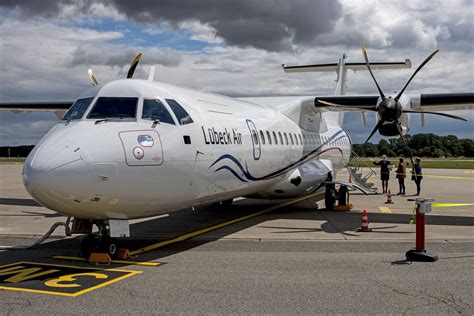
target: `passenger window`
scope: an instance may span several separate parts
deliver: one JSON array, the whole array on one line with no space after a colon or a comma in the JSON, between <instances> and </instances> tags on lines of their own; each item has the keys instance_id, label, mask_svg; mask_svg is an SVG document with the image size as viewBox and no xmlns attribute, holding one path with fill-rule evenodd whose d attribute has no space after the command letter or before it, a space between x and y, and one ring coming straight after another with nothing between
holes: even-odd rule
<instances>
[{"instance_id":1,"label":"passenger window","mask_svg":"<svg viewBox=\"0 0 474 316\"><path fill-rule=\"evenodd\" d=\"M272 141L269 131L266 131L266 135L268 140L269 145L273 144L272 143Z\"/></svg>"},{"instance_id":2,"label":"passenger window","mask_svg":"<svg viewBox=\"0 0 474 316\"><path fill-rule=\"evenodd\" d=\"M288 145L289 145L288 137L287 136L286 132L284 132L285 144Z\"/></svg>"},{"instance_id":3,"label":"passenger window","mask_svg":"<svg viewBox=\"0 0 474 316\"><path fill-rule=\"evenodd\" d=\"M170 99L166 99L166 101L174 113L180 124L180 125L184 125L188 124L193 123L193 121L189 114L187 112L179 103L174 100Z\"/></svg>"},{"instance_id":4,"label":"passenger window","mask_svg":"<svg viewBox=\"0 0 474 316\"><path fill-rule=\"evenodd\" d=\"M275 145L278 145L278 140L275 132L274 131L272 132Z\"/></svg>"},{"instance_id":5,"label":"passenger window","mask_svg":"<svg viewBox=\"0 0 474 316\"><path fill-rule=\"evenodd\" d=\"M88 116L89 119L100 119L115 118L120 119L129 118L136 118L137 106L138 98L134 97L99 97L91 111Z\"/></svg>"},{"instance_id":6,"label":"passenger window","mask_svg":"<svg viewBox=\"0 0 474 316\"><path fill-rule=\"evenodd\" d=\"M62 120L76 120L81 119L93 99L93 97L89 97L91 98L85 98L76 100L69 110L67 112L63 117Z\"/></svg>"},{"instance_id":7,"label":"passenger window","mask_svg":"<svg viewBox=\"0 0 474 316\"><path fill-rule=\"evenodd\" d=\"M299 140L301 145L303 145L303 142L301 134L298 134Z\"/></svg>"},{"instance_id":8,"label":"passenger window","mask_svg":"<svg viewBox=\"0 0 474 316\"><path fill-rule=\"evenodd\" d=\"M263 132L260 130L259 132L261 140L262 145L265 145L265 138Z\"/></svg>"},{"instance_id":9,"label":"passenger window","mask_svg":"<svg viewBox=\"0 0 474 316\"><path fill-rule=\"evenodd\" d=\"M294 134L294 137L296 145L299 145L299 143L298 139L297 134Z\"/></svg>"},{"instance_id":10,"label":"passenger window","mask_svg":"<svg viewBox=\"0 0 474 316\"><path fill-rule=\"evenodd\" d=\"M293 137L291 133L289 133L289 136L291 141L291 145L294 145Z\"/></svg>"},{"instance_id":11,"label":"passenger window","mask_svg":"<svg viewBox=\"0 0 474 316\"><path fill-rule=\"evenodd\" d=\"M282 136L281 132L278 132L279 137L280 141L280 144L283 145L283 143L284 145Z\"/></svg>"},{"instance_id":12,"label":"passenger window","mask_svg":"<svg viewBox=\"0 0 474 316\"><path fill-rule=\"evenodd\" d=\"M145 119L155 120L159 120L159 122L171 124L176 125L171 115L161 101L157 99L145 99L143 103L143 109L142 118Z\"/></svg>"}]
</instances>

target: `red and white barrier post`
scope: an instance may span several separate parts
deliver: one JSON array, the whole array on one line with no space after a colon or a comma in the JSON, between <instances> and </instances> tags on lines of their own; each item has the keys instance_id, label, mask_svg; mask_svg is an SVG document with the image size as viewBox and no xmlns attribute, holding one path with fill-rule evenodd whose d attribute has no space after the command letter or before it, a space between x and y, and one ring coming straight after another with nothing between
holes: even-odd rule
<instances>
[{"instance_id":1,"label":"red and white barrier post","mask_svg":"<svg viewBox=\"0 0 474 316\"><path fill-rule=\"evenodd\" d=\"M430 213L431 211L431 205L432 199L417 198L415 201L416 205L416 247L410 250L406 253L406 257L408 261L413 261L434 262L438 260L438 255L434 253L428 252L425 248L425 214ZM409 201L413 201L413 199L409 199Z\"/></svg>"}]
</instances>

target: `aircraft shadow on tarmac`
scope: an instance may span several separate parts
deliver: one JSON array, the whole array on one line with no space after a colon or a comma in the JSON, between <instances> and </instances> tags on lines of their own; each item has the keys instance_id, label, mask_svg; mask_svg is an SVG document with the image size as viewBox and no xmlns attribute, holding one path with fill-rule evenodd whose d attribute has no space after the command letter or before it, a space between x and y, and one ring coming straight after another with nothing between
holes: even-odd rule
<instances>
[{"instance_id":1,"label":"aircraft shadow on tarmac","mask_svg":"<svg viewBox=\"0 0 474 316\"><path fill-rule=\"evenodd\" d=\"M17 198L0 198L0 205L7 205L26 206L32 206L41 207L41 205L34 200L33 199Z\"/></svg>"},{"instance_id":2,"label":"aircraft shadow on tarmac","mask_svg":"<svg viewBox=\"0 0 474 316\"><path fill-rule=\"evenodd\" d=\"M340 212L321 210L315 211L314 201L307 200L275 210L263 216L258 216L221 228L212 231L211 235L206 235L167 245L152 251L140 254L135 260L144 261L155 260L188 250L222 238L254 226L265 229L274 229L275 238L280 234L286 234L304 232L322 232L352 236L358 236L357 230L360 226L361 218L360 212ZM169 216L140 222L131 225L131 237L120 241L121 246L132 250L141 248L161 241L175 238L182 235L261 211L273 205L281 203L281 201L264 201L247 199L236 202L234 205L221 208L205 207L199 207L194 210L186 209L170 213ZM11 251L0 252L0 265L6 264L11 262L13 258L24 260L29 260L29 252L34 251L36 259L39 253L44 252L43 259L56 255L78 256L82 235L73 238L57 240L45 243L31 250L15 250L16 255L11 257ZM370 223L392 224L387 226L374 228L371 233L384 232L403 234L413 234L413 231L389 231L399 226L394 224L408 224L410 214L388 214L370 213ZM430 215L427 219L427 224L434 225L473 226L472 217ZM262 224L267 220L287 219L315 221L323 221L319 228L281 227Z\"/></svg>"}]
</instances>

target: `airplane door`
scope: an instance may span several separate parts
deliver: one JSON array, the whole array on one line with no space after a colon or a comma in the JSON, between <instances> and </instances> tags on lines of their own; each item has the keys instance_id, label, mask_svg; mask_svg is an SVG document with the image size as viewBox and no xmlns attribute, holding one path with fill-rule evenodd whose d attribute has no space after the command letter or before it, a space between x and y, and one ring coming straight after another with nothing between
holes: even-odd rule
<instances>
[{"instance_id":1,"label":"airplane door","mask_svg":"<svg viewBox=\"0 0 474 316\"><path fill-rule=\"evenodd\" d=\"M255 125L252 120L248 119L246 121L249 129L253 145L253 156L255 160L259 160L261 155L261 146L259 138L257 129Z\"/></svg>"},{"instance_id":2,"label":"airplane door","mask_svg":"<svg viewBox=\"0 0 474 316\"><path fill-rule=\"evenodd\" d=\"M119 136L124 150L126 162L128 166L154 166L161 165L164 159L161 141L158 133L154 130L140 130L138 131L123 131L119 133Z\"/></svg>"}]
</instances>

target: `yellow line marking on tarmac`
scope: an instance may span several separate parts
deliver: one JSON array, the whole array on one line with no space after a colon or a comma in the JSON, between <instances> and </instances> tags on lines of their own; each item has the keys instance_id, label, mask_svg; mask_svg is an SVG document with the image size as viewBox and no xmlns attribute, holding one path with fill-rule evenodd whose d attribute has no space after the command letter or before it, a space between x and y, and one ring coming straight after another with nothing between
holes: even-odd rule
<instances>
[{"instance_id":1,"label":"yellow line marking on tarmac","mask_svg":"<svg viewBox=\"0 0 474 316\"><path fill-rule=\"evenodd\" d=\"M93 270L119 272L128 273L124 275L91 287L85 289L74 293L66 293L43 290L13 287L7 286L0 286L0 289L6 290L26 292L44 294L54 295L61 296L76 297L86 293L106 286L119 281L135 275L143 273L143 271L129 270L114 269L110 269L91 267L81 267L65 265L55 264L40 263L28 262L18 262L16 263L8 264L0 267L5 267L12 266L20 264L28 264L44 266L62 267L85 270Z\"/></svg>"},{"instance_id":2,"label":"yellow line marking on tarmac","mask_svg":"<svg viewBox=\"0 0 474 316\"><path fill-rule=\"evenodd\" d=\"M122 260L112 260L112 263L116 263L132 265L149 266L158 266L162 264L158 262L146 261L148 262ZM70 256L54 256L51 258L57 259L68 260L79 261L88 262L88 260L84 258L80 257Z\"/></svg>"},{"instance_id":3,"label":"yellow line marking on tarmac","mask_svg":"<svg viewBox=\"0 0 474 316\"><path fill-rule=\"evenodd\" d=\"M432 178L448 179L452 179L469 180L474 180L474 177L455 176L451 176L435 175L427 175L423 174L423 177Z\"/></svg>"},{"instance_id":4,"label":"yellow line marking on tarmac","mask_svg":"<svg viewBox=\"0 0 474 316\"><path fill-rule=\"evenodd\" d=\"M474 203L434 203L433 202L432 207L449 207L466 206L474 206Z\"/></svg>"},{"instance_id":5,"label":"yellow line marking on tarmac","mask_svg":"<svg viewBox=\"0 0 474 316\"><path fill-rule=\"evenodd\" d=\"M380 212L383 213L392 213L391 209L388 207L379 207Z\"/></svg>"},{"instance_id":6,"label":"yellow line marking on tarmac","mask_svg":"<svg viewBox=\"0 0 474 316\"><path fill-rule=\"evenodd\" d=\"M323 193L315 193L310 195L300 198L281 204L275 205L271 207L258 212L254 213L238 218L212 226L189 233L179 236L175 238L157 243L129 252L130 255L135 255L150 251L171 244L183 241L199 235L204 234L217 229L237 223L272 211L283 207L297 203L318 195L320 195Z\"/></svg>"}]
</instances>

